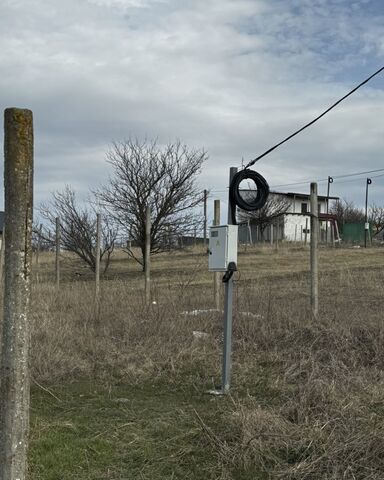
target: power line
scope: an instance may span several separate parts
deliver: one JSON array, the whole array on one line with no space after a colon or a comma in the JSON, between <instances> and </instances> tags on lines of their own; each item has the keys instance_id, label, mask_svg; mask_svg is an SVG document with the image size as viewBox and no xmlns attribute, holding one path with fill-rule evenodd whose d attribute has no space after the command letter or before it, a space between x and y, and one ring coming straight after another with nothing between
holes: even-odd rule
<instances>
[{"instance_id":1,"label":"power line","mask_svg":"<svg viewBox=\"0 0 384 480\"><path fill-rule=\"evenodd\" d=\"M380 172L384 171L384 168L380 169L378 169L366 171L351 173L350 174L334 175L332 177L333 179L344 178L354 176L362 175L370 173ZM272 186L271 188L294 186L300 185L307 184L313 181L315 181L313 179L309 180L286 184L281 184ZM318 183L324 182L328 181L328 177L323 179L315 180ZM343 182L339 182L337 183L341 183Z\"/></svg>"},{"instance_id":2,"label":"power line","mask_svg":"<svg viewBox=\"0 0 384 480\"><path fill-rule=\"evenodd\" d=\"M379 169L367 171L360 172L348 174L342 175L338 175L331 177L334 178L340 178L354 176L371 173L384 171L384 168L380 168L382 169Z\"/></svg>"},{"instance_id":3,"label":"power line","mask_svg":"<svg viewBox=\"0 0 384 480\"><path fill-rule=\"evenodd\" d=\"M259 160L270 153L277 148L294 137L295 136L316 122L324 116L344 100L355 92L361 87L370 81L374 77L383 71L384 67L382 67L374 73L354 88L348 93L341 98L314 119L293 133L277 144L270 148L262 154L257 157L251 161L246 165L246 169L253 165Z\"/></svg>"}]
</instances>

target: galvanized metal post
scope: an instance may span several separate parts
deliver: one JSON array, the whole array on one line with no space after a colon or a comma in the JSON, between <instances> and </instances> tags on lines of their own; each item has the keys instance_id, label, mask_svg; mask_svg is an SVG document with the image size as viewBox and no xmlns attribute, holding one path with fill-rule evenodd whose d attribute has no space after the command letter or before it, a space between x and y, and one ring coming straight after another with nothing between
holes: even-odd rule
<instances>
[{"instance_id":1,"label":"galvanized metal post","mask_svg":"<svg viewBox=\"0 0 384 480\"><path fill-rule=\"evenodd\" d=\"M329 212L329 200L330 188L330 184L333 183L333 178L329 176L328 177L327 195L326 206L326 213L328 216ZM327 217L326 224L326 244L328 244L328 223L329 221Z\"/></svg>"},{"instance_id":2,"label":"galvanized metal post","mask_svg":"<svg viewBox=\"0 0 384 480\"><path fill-rule=\"evenodd\" d=\"M218 311L220 308L220 273L215 271L214 276L214 292L215 306ZM214 200L214 220L213 225L216 226L220 225L220 200L216 199L218 200Z\"/></svg>"},{"instance_id":3,"label":"galvanized metal post","mask_svg":"<svg viewBox=\"0 0 384 480\"><path fill-rule=\"evenodd\" d=\"M227 394L230 388L231 364L232 340L232 314L233 292L233 278L231 277L225 284L224 323L224 333L223 356L222 383L222 393ZM228 199L228 224L233 224L232 219L236 214L235 210L233 213L232 208L237 208L231 204L230 199ZM238 172L236 167L230 167L229 185L231 183L233 176Z\"/></svg>"},{"instance_id":4,"label":"galvanized metal post","mask_svg":"<svg viewBox=\"0 0 384 480\"><path fill-rule=\"evenodd\" d=\"M4 153L5 213L6 236L5 241L4 311L0 347L1 354L0 359L0 480L24 480L27 475L27 455L29 420L30 385L29 368L30 327L29 322L30 300L30 279L32 252L31 244L33 205L33 119L31 110L13 108L7 108L4 114Z\"/></svg>"},{"instance_id":5,"label":"galvanized metal post","mask_svg":"<svg viewBox=\"0 0 384 480\"><path fill-rule=\"evenodd\" d=\"M145 248L145 295L146 303L149 304L150 300L150 260L151 238L151 208L148 206L146 209L145 240L146 238Z\"/></svg>"},{"instance_id":6,"label":"galvanized metal post","mask_svg":"<svg viewBox=\"0 0 384 480\"><path fill-rule=\"evenodd\" d=\"M319 229L318 214L318 206L317 183L311 183L310 188L310 206L311 210L310 233L310 258L311 280L311 305L314 316L316 317L318 313L318 233Z\"/></svg>"}]
</instances>

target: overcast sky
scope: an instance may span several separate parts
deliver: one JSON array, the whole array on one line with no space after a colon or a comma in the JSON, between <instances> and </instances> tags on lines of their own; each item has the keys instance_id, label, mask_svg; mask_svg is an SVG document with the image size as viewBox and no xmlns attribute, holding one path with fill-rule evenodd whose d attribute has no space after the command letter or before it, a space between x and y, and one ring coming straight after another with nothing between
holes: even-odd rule
<instances>
[{"instance_id":1,"label":"overcast sky","mask_svg":"<svg viewBox=\"0 0 384 480\"><path fill-rule=\"evenodd\" d=\"M229 167L250 160L307 122L384 64L384 2L380 0L28 0L0 0L0 102L2 110L10 105L33 109L35 130L35 204L48 198L50 192L70 184L84 197L88 189L102 184L111 172L104 156L111 142L129 137L158 138L160 144L179 139L191 147L207 149L209 157L200 179L201 188L212 189L212 198L225 198ZM384 78L381 74L312 127L256 164L271 186L383 168L384 122ZM331 193L364 204L366 175L334 181ZM384 205L384 176L375 178L372 173L371 201ZM309 184L278 188L284 191L309 191ZM319 193L326 193L326 181L319 184Z\"/></svg>"}]
</instances>

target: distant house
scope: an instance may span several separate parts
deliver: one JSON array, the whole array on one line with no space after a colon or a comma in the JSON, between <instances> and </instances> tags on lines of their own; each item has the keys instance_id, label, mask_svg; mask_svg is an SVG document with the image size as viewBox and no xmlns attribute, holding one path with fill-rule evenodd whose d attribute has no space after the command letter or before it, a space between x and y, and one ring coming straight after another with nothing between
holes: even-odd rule
<instances>
[{"instance_id":1,"label":"distant house","mask_svg":"<svg viewBox=\"0 0 384 480\"><path fill-rule=\"evenodd\" d=\"M270 225L265 229L261 239L261 234L260 230L256 224L243 224L239 226L239 241L242 243L253 243L259 241L271 241L275 240L298 241L310 241L310 195L306 194L289 192L285 193L281 192L270 192L270 196L276 198L276 200L283 199L288 203L288 208L285 214L278 218L272 221ZM328 234L328 241L339 238L337 224L334 216L327 213L327 196L318 196L318 211L320 222L320 240L325 241ZM329 208L340 197L329 196Z\"/></svg>"}]
</instances>

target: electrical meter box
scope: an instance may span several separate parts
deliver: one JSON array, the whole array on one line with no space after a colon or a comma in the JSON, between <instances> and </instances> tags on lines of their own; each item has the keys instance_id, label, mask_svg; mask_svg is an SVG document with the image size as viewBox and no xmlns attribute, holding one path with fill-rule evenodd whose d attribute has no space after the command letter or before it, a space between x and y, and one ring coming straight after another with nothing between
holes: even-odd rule
<instances>
[{"instance_id":1,"label":"electrical meter box","mask_svg":"<svg viewBox=\"0 0 384 480\"><path fill-rule=\"evenodd\" d=\"M229 262L233 262L237 263L238 225L222 225L220 226L214 226L210 227L209 238L209 271L227 271Z\"/></svg>"}]
</instances>

